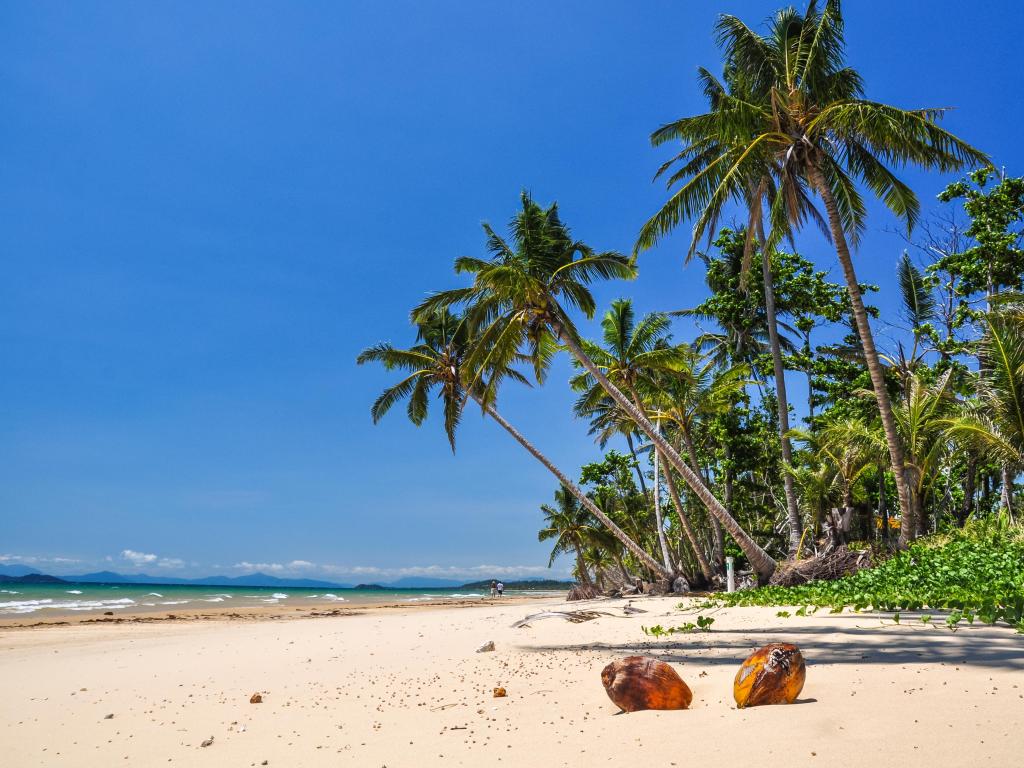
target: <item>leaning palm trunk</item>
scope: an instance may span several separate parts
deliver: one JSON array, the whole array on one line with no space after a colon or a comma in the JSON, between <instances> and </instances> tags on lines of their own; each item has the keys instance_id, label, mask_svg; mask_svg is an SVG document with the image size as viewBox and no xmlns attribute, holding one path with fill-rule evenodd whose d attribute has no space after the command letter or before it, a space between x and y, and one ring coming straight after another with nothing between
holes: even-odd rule
<instances>
[{"instance_id":1,"label":"leaning palm trunk","mask_svg":"<svg viewBox=\"0 0 1024 768\"><path fill-rule=\"evenodd\" d=\"M874 342L839 212L835 200L820 171L815 167L812 181L821 196L826 208L832 236L843 271L851 301L853 313L873 387L885 435L902 516L899 543L904 548L914 536L917 527L910 492L905 473L905 459L903 447L898 434L891 403L885 384L884 374Z\"/></svg>"},{"instance_id":2,"label":"leaning palm trunk","mask_svg":"<svg viewBox=\"0 0 1024 768\"><path fill-rule=\"evenodd\" d=\"M672 562L670 557L666 535L664 529L664 520L661 508L660 487L660 453L656 451L654 459L654 507L657 530L657 534L665 568L671 572L673 569ZM660 434L660 421L657 428Z\"/></svg>"},{"instance_id":3,"label":"leaning palm trunk","mask_svg":"<svg viewBox=\"0 0 1024 768\"><path fill-rule=\"evenodd\" d=\"M579 502L613 534L622 544L648 568L666 578L671 578L671 572L663 567L634 541L617 525L578 487L489 404L484 404L479 398L474 396L474 400L484 408L485 412L497 422L529 452L544 465Z\"/></svg>"},{"instance_id":4,"label":"leaning palm trunk","mask_svg":"<svg viewBox=\"0 0 1024 768\"><path fill-rule=\"evenodd\" d=\"M586 566L581 549L577 547L576 552L577 574L581 583L584 587L592 590L594 585Z\"/></svg>"},{"instance_id":5,"label":"leaning palm trunk","mask_svg":"<svg viewBox=\"0 0 1024 768\"><path fill-rule=\"evenodd\" d=\"M645 497L647 496L647 489L642 470L641 469L631 434L627 433L625 436L629 450L633 460L634 467L639 483L642 495Z\"/></svg>"},{"instance_id":6,"label":"leaning palm trunk","mask_svg":"<svg viewBox=\"0 0 1024 768\"><path fill-rule=\"evenodd\" d=\"M666 535L664 529L664 520L661 509L660 486L660 452L655 450L653 466L654 472L653 501L657 531L657 535L664 565L667 570L672 571L673 567L669 551ZM634 403L638 409L643 410L642 402L636 389L631 386L630 390ZM659 418L656 428L660 436L661 431Z\"/></svg>"},{"instance_id":7,"label":"leaning palm trunk","mask_svg":"<svg viewBox=\"0 0 1024 768\"><path fill-rule=\"evenodd\" d=\"M717 518L711 515L710 519L712 526L712 558L718 571L722 572L725 564L724 557L724 538L722 528ZM708 482L702 473L694 442L688 426L685 422L680 425L682 436L692 468L696 476L707 486Z\"/></svg>"},{"instance_id":8,"label":"leaning palm trunk","mask_svg":"<svg viewBox=\"0 0 1024 768\"><path fill-rule=\"evenodd\" d=\"M773 279L769 255L766 250L763 225L758 221L758 232L760 240L766 316L776 389L780 444L783 463L783 480L786 502L789 533L788 556L794 558L799 548L802 535L802 523L792 473L792 447L788 436L789 428L788 400L777 323Z\"/></svg>"},{"instance_id":9,"label":"leaning palm trunk","mask_svg":"<svg viewBox=\"0 0 1024 768\"><path fill-rule=\"evenodd\" d=\"M751 538L679 455L671 445L658 431L653 423L627 398L625 394L612 384L583 350L573 336L563 328L557 328L557 337L622 409L652 441L673 468L677 471L714 517L718 519L740 547L755 572L761 580L769 580L776 567L776 561Z\"/></svg>"},{"instance_id":10,"label":"leaning palm trunk","mask_svg":"<svg viewBox=\"0 0 1024 768\"><path fill-rule=\"evenodd\" d=\"M714 572L703 551L696 537L682 503L682 501L670 469L665 473L666 483L671 497L684 531L697 560L702 574L709 585L713 583L714 577Z\"/></svg>"}]
</instances>

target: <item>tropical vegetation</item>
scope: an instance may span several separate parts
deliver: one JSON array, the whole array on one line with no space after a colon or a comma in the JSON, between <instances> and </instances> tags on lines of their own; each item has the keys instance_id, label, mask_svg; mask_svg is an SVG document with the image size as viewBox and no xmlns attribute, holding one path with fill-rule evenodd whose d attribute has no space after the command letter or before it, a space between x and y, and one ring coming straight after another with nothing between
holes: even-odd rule
<instances>
[{"instance_id":1,"label":"tropical vegetation","mask_svg":"<svg viewBox=\"0 0 1024 768\"><path fill-rule=\"evenodd\" d=\"M761 32L725 14L713 30L722 52L721 76L701 68L698 80L708 111L668 123L652 133L652 144L675 149L656 174L667 182L669 198L639 229L633 254L602 250L576 237L554 203L543 205L524 192L506 231L483 225L484 254L454 260L461 284L431 293L409 312L417 337L409 348L378 343L357 358L404 374L371 407L375 422L401 401L414 425L425 423L431 401L437 399L451 450L467 406L495 422L556 478L553 501L541 505L540 541L550 543L551 563L564 556L587 594L644 580L669 589L719 586L730 558L762 584L792 563L852 546L871 551L885 566L822 586L795 587L763 598L818 605L842 602L895 608L945 604L1015 616L1010 590L1023 586L1013 576L962 595L940 578L978 568L987 572L1019 554L1019 540L984 555L985 531L1010 531L1021 504L1016 481L1024 466L1024 180L995 170L986 154L939 126L944 109L906 109L870 100L860 74L848 64L839 1L779 11ZM576 472L559 468L497 409L503 385L541 387L562 353L573 363L574 412L604 454ZM707 298L688 308L666 295L662 311L638 315L629 297L598 306L595 284L637 279L647 251L686 223L693 227L686 259L703 272ZM886 292L858 280L857 247L867 225L867 196L876 196L903 225L904 247L894 249ZM896 171L908 166L956 175L927 212ZM930 563L941 548L954 563L919 583L906 581L908 563ZM876 296L899 303L899 315L884 316L872 304ZM823 254L815 240L804 234L810 222L829 243ZM584 322L599 317L599 336L589 339ZM842 281L830 281L829 252L833 253ZM940 534L943 547L917 539Z\"/></svg>"}]
</instances>

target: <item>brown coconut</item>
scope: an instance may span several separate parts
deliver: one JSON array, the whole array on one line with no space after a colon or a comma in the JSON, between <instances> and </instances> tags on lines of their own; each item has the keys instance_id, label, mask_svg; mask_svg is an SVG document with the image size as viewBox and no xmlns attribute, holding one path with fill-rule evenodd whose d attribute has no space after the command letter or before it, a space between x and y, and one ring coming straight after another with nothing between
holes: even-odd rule
<instances>
[{"instance_id":1,"label":"brown coconut","mask_svg":"<svg viewBox=\"0 0 1024 768\"><path fill-rule=\"evenodd\" d=\"M805 681L806 671L804 659L797 646L785 643L773 643L765 646L748 657L741 666L734 680L734 697L738 708L772 704L788 704L794 702L802 690Z\"/></svg>"},{"instance_id":2,"label":"brown coconut","mask_svg":"<svg viewBox=\"0 0 1024 768\"><path fill-rule=\"evenodd\" d=\"M611 700L625 712L645 710L668 710L687 709L692 701L692 691L669 664L649 657L631 656L613 662L605 667L601 676L606 691Z\"/></svg>"}]
</instances>

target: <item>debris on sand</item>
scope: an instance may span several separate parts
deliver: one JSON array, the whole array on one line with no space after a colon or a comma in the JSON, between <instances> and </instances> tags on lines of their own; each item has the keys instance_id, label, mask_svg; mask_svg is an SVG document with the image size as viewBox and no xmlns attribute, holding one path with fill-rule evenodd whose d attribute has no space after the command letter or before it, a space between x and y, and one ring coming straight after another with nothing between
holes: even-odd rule
<instances>
[{"instance_id":1,"label":"debris on sand","mask_svg":"<svg viewBox=\"0 0 1024 768\"><path fill-rule=\"evenodd\" d=\"M512 625L513 628L520 628L529 625L530 622L550 618L559 618L574 623L580 623L596 619L602 616L612 616L614 615L603 611L591 611L582 610L578 611L545 611L530 615Z\"/></svg>"}]
</instances>

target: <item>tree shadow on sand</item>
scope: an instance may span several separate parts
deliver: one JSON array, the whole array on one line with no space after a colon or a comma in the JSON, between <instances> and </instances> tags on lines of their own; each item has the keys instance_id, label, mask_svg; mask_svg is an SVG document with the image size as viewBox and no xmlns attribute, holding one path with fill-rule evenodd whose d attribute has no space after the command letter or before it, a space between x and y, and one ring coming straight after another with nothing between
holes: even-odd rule
<instances>
[{"instance_id":1,"label":"tree shadow on sand","mask_svg":"<svg viewBox=\"0 0 1024 768\"><path fill-rule=\"evenodd\" d=\"M650 655L667 662L709 665L733 665L739 663L753 650L770 642L792 642L799 646L808 664L845 664L856 665L879 664L937 664L971 666L1024 672L1024 636L1008 628L978 624L962 626L954 633L944 626L927 626L908 616L907 621L917 621L919 625L887 623L874 626L853 626L841 619L871 619L864 616L829 616L830 624L798 625L788 627L721 629L676 636L668 640L652 641L641 639L634 643L590 643L551 645L519 645L522 652L589 651L614 655Z\"/></svg>"}]
</instances>

